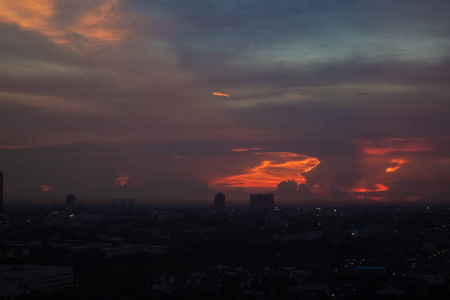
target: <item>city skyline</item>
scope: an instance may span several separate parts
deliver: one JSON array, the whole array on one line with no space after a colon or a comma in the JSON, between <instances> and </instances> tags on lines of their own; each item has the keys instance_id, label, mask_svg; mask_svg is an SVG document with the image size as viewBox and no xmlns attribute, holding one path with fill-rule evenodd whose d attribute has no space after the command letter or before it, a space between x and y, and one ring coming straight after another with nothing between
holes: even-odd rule
<instances>
[{"instance_id":1,"label":"city skyline","mask_svg":"<svg viewBox=\"0 0 450 300\"><path fill-rule=\"evenodd\" d=\"M74 194L80 203L108 203L114 198L135 199L138 204L213 204L214 195L221 192L227 195L227 202L247 204L249 193L275 193L277 204L325 203L391 204L418 203L450 203L450 103L448 99L450 72L450 4L442 1L383 1L356 3L349 1L170 1L47 1L0 1L0 160L0 169L3 173L4 204L63 203L67 194Z\"/></svg>"}]
</instances>

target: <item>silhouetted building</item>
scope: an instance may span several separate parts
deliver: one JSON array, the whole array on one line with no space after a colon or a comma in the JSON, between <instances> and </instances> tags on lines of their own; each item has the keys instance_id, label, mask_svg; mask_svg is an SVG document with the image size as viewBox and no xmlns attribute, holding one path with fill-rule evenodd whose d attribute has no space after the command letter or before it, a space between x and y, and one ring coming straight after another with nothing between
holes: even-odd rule
<instances>
[{"instance_id":1,"label":"silhouetted building","mask_svg":"<svg viewBox=\"0 0 450 300\"><path fill-rule=\"evenodd\" d=\"M250 206L249 210L252 212L263 213L268 213L273 211L274 207L274 194L272 193L264 194L258 193L260 194L250 194Z\"/></svg>"},{"instance_id":2,"label":"silhouetted building","mask_svg":"<svg viewBox=\"0 0 450 300\"><path fill-rule=\"evenodd\" d=\"M0 171L0 213L4 212L3 211L3 172Z\"/></svg>"},{"instance_id":3,"label":"silhouetted building","mask_svg":"<svg viewBox=\"0 0 450 300\"><path fill-rule=\"evenodd\" d=\"M69 210L73 210L75 207L75 196L72 194L68 194L66 197L66 202L65 200L66 208Z\"/></svg>"},{"instance_id":4,"label":"silhouetted building","mask_svg":"<svg viewBox=\"0 0 450 300\"><path fill-rule=\"evenodd\" d=\"M119 208L123 210L132 209L134 208L134 199L132 198L128 198L130 199L121 199L120 201Z\"/></svg>"},{"instance_id":5,"label":"silhouetted building","mask_svg":"<svg viewBox=\"0 0 450 300\"><path fill-rule=\"evenodd\" d=\"M215 196L215 212L218 214L224 214L226 213L225 202L225 196L224 194L219 192Z\"/></svg>"}]
</instances>

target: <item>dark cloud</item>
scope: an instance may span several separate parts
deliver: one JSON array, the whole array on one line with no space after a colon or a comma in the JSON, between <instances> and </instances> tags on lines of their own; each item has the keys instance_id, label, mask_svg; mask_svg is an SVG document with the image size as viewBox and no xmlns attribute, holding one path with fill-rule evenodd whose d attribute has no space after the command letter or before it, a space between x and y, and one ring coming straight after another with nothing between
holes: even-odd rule
<instances>
[{"instance_id":1,"label":"dark cloud","mask_svg":"<svg viewBox=\"0 0 450 300\"><path fill-rule=\"evenodd\" d=\"M289 180L287 181L283 181L278 184L277 188L274 193L276 198L278 204L279 203L298 204L313 200L314 198L313 194L310 191L308 186L302 183L298 184L295 180Z\"/></svg>"}]
</instances>

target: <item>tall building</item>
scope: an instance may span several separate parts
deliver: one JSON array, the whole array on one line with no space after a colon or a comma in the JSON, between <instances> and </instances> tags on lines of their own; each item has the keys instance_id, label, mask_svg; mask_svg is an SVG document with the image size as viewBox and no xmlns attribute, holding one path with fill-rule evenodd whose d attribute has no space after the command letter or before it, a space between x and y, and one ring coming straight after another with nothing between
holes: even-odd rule
<instances>
[{"instance_id":1,"label":"tall building","mask_svg":"<svg viewBox=\"0 0 450 300\"><path fill-rule=\"evenodd\" d=\"M3 172L0 171L0 213L4 212L3 211Z\"/></svg>"},{"instance_id":2,"label":"tall building","mask_svg":"<svg viewBox=\"0 0 450 300\"><path fill-rule=\"evenodd\" d=\"M218 214L224 214L226 213L225 202L225 196L224 194L219 192L215 196L215 212Z\"/></svg>"},{"instance_id":3,"label":"tall building","mask_svg":"<svg viewBox=\"0 0 450 300\"><path fill-rule=\"evenodd\" d=\"M260 213L269 213L273 211L274 207L274 194L272 193L264 194L258 193L260 194L250 194L250 205L249 209L251 212Z\"/></svg>"},{"instance_id":4,"label":"tall building","mask_svg":"<svg viewBox=\"0 0 450 300\"><path fill-rule=\"evenodd\" d=\"M73 210L75 207L75 196L72 194L68 194L66 197L65 203L66 205L66 209L71 210Z\"/></svg>"}]
</instances>

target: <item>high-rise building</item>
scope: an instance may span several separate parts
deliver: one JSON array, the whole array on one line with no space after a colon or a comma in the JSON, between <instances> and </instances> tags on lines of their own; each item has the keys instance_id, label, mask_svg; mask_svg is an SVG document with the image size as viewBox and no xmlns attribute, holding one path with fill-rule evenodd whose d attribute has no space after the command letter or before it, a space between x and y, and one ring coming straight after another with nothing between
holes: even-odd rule
<instances>
[{"instance_id":1,"label":"high-rise building","mask_svg":"<svg viewBox=\"0 0 450 300\"><path fill-rule=\"evenodd\" d=\"M215 212L218 214L224 214L226 213L225 202L225 196L224 194L219 192L215 196Z\"/></svg>"},{"instance_id":2,"label":"high-rise building","mask_svg":"<svg viewBox=\"0 0 450 300\"><path fill-rule=\"evenodd\" d=\"M73 210L75 207L75 196L73 194L69 194L66 196L65 205L66 203L66 208L69 210Z\"/></svg>"},{"instance_id":3,"label":"high-rise building","mask_svg":"<svg viewBox=\"0 0 450 300\"><path fill-rule=\"evenodd\" d=\"M0 171L0 213L4 212L3 211L3 172Z\"/></svg>"},{"instance_id":4,"label":"high-rise building","mask_svg":"<svg viewBox=\"0 0 450 300\"><path fill-rule=\"evenodd\" d=\"M272 193L264 194L258 193L260 194L250 194L250 205L249 209L251 212L262 213L269 213L273 211L274 207L274 194Z\"/></svg>"}]
</instances>

